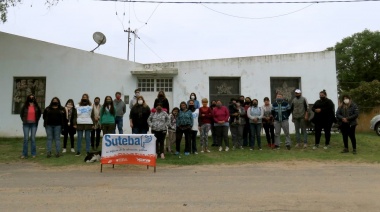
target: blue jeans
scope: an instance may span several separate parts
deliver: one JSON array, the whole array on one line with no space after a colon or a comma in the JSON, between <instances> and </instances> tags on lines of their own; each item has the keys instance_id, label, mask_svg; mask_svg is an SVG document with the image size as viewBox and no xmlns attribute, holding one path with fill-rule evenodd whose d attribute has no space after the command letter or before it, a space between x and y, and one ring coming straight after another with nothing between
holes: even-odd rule
<instances>
[{"instance_id":1,"label":"blue jeans","mask_svg":"<svg viewBox=\"0 0 380 212\"><path fill-rule=\"evenodd\" d=\"M147 134L148 130L147 129L137 128L132 128L132 134Z\"/></svg>"},{"instance_id":2,"label":"blue jeans","mask_svg":"<svg viewBox=\"0 0 380 212\"><path fill-rule=\"evenodd\" d=\"M82 142L83 134L83 130L77 130L77 152L80 153L82 148ZM86 152L89 153L90 151L90 147L91 139L90 134L91 136L91 130L84 130L85 132L86 149Z\"/></svg>"},{"instance_id":3,"label":"blue jeans","mask_svg":"<svg viewBox=\"0 0 380 212\"><path fill-rule=\"evenodd\" d=\"M57 155L60 151L60 142L61 126L47 125L45 129L46 129L47 139L47 152L50 153L51 153L52 149L52 142L54 139L55 143L56 153Z\"/></svg>"},{"instance_id":4,"label":"blue jeans","mask_svg":"<svg viewBox=\"0 0 380 212\"><path fill-rule=\"evenodd\" d=\"M123 117L121 116L116 116L115 119L115 124L119 132L119 134L123 134ZM116 130L115 128L115 132L116 134Z\"/></svg>"},{"instance_id":5,"label":"blue jeans","mask_svg":"<svg viewBox=\"0 0 380 212\"><path fill-rule=\"evenodd\" d=\"M36 156L36 146L35 137L37 128L37 124L35 123L25 123L27 124L23 124L23 130L24 136L23 149L22 156L27 157L28 155L28 145L29 135L30 133L31 147L31 154L32 156Z\"/></svg>"},{"instance_id":6,"label":"blue jeans","mask_svg":"<svg viewBox=\"0 0 380 212\"><path fill-rule=\"evenodd\" d=\"M257 144L258 148L261 148L261 130L262 124L260 123L250 123L251 136L252 138L252 143L250 143L250 147L253 148L254 148L255 142L255 137L257 140Z\"/></svg>"}]
</instances>

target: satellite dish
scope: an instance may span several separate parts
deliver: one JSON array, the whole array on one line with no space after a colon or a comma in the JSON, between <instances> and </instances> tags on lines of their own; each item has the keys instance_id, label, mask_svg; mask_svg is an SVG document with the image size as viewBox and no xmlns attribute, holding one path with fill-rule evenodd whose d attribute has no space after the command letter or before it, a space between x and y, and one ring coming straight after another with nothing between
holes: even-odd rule
<instances>
[{"instance_id":1,"label":"satellite dish","mask_svg":"<svg viewBox=\"0 0 380 212\"><path fill-rule=\"evenodd\" d=\"M106 37L103 33L99 32L95 32L93 35L93 39L98 45L97 47L90 51L90 52L94 52L94 50L95 50L101 45L105 44L106 42Z\"/></svg>"}]
</instances>

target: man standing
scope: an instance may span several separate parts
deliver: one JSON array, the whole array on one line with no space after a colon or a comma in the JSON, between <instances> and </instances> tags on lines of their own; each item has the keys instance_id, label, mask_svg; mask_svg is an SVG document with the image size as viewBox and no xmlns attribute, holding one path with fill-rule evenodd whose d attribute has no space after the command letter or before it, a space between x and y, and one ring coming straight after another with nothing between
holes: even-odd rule
<instances>
[{"instance_id":1,"label":"man standing","mask_svg":"<svg viewBox=\"0 0 380 212\"><path fill-rule=\"evenodd\" d=\"M121 99L121 94L120 92L116 92L115 95L116 99L114 101L114 105L116 114L115 121L116 126L119 132L119 134L123 134L123 117L126 112L126 105Z\"/></svg>"},{"instance_id":2,"label":"man standing","mask_svg":"<svg viewBox=\"0 0 380 212\"><path fill-rule=\"evenodd\" d=\"M278 93L276 97L276 101L272 104L272 108L271 112L273 117L274 117L275 139L275 149L279 149L280 144L280 140L281 128L282 128L286 137L286 143L285 141L286 147L289 151L291 147L291 142L289 132L289 124L288 119L290 115L291 111L291 107L290 106L284 99L282 94Z\"/></svg>"},{"instance_id":3,"label":"man standing","mask_svg":"<svg viewBox=\"0 0 380 212\"><path fill-rule=\"evenodd\" d=\"M303 140L304 144L303 143L303 148L307 148L307 138L306 123L308 120L308 104L307 99L302 96L301 95L301 90L296 88L295 93L295 98L293 99L291 104L292 120L295 126L296 138L297 143L295 147L301 147L301 140L300 129L303 136Z\"/></svg>"},{"instance_id":4,"label":"man standing","mask_svg":"<svg viewBox=\"0 0 380 212\"><path fill-rule=\"evenodd\" d=\"M129 107L131 110L132 108L137 102L137 97L140 96L140 89L136 88L138 89L135 89L134 93L135 93L134 97L130 100Z\"/></svg>"}]
</instances>

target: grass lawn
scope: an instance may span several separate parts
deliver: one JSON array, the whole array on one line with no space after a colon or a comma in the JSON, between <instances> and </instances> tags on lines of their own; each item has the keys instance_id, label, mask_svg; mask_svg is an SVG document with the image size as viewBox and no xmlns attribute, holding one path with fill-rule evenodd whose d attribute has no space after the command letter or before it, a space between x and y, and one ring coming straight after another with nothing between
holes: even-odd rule
<instances>
[{"instance_id":1,"label":"grass lawn","mask_svg":"<svg viewBox=\"0 0 380 212\"><path fill-rule=\"evenodd\" d=\"M320 148L316 150L311 149L314 142L314 135L310 134L308 138L309 143L309 147L305 149L301 148L294 148L295 136L291 135L292 142L293 142L291 151L285 149L284 142L284 138L282 135L282 145L280 150L272 150L266 147L266 139L262 137L263 151L256 150L250 151L249 148L234 150L230 148L230 152L219 152L217 147L210 147L211 153L200 153L196 155L185 156L182 152L180 157L167 153L165 160L157 159L157 165L176 165L231 164L239 164L261 162L292 161L333 161L363 163L380 163L380 137L372 133L357 133L357 148L358 154L354 156L351 152L352 148L350 143L350 153L346 154L339 153L343 149L342 134L332 134L330 148L326 150L322 148L324 144L324 134L321 140ZM24 162L37 163L43 165L52 166L84 165L84 155L77 157L73 155L76 153L71 153L68 147L68 152L59 158L46 158L46 137L37 138L37 158L20 159L22 148L22 138L0 138L0 163L11 163ZM184 142L183 140L181 149L183 152L184 146ZM200 152L199 140L197 142L198 149ZM230 138L230 146L233 145ZM88 165L100 165L98 163ZM84 140L82 146L84 148Z\"/></svg>"}]
</instances>

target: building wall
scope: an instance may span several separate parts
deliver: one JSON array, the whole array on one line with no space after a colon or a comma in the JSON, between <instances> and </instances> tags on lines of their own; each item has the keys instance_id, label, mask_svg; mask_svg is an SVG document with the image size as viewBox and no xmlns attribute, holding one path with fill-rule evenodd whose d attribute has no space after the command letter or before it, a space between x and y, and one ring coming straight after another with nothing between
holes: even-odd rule
<instances>
[{"instance_id":1,"label":"building wall","mask_svg":"<svg viewBox=\"0 0 380 212\"><path fill-rule=\"evenodd\" d=\"M23 136L20 116L11 114L12 100L13 78L23 76L46 77L46 106L54 96L59 97L63 104L71 97L78 103L83 93L88 93L92 101L96 95L100 97L102 103L106 95L114 96L115 92L119 91L132 98L134 90L137 86L137 77L130 71L147 69L156 71L153 77L160 77L155 67L163 67L178 70L178 75L173 77L173 99L170 103L172 108L179 105L180 101L187 101L191 92L195 92L199 100L204 97L209 98L209 77L240 77L240 86L241 94L259 100L259 105L263 104L262 100L266 96L271 96L270 77L300 77L303 94L312 105L319 97L319 92L325 88L329 97L337 105L337 88L335 58L334 52L325 51L319 52L263 56L191 61L176 62L144 65L102 55L21 37L0 32L0 83L3 88L0 92L1 99L0 108L3 113L0 124L0 137ZM127 105L127 113L124 119L124 129L126 133L130 133L128 118L129 112L129 105ZM45 136L41 119L37 134L39 136ZM146 101L152 106L156 94ZM291 123L290 131L295 131Z\"/></svg>"}]
</instances>

